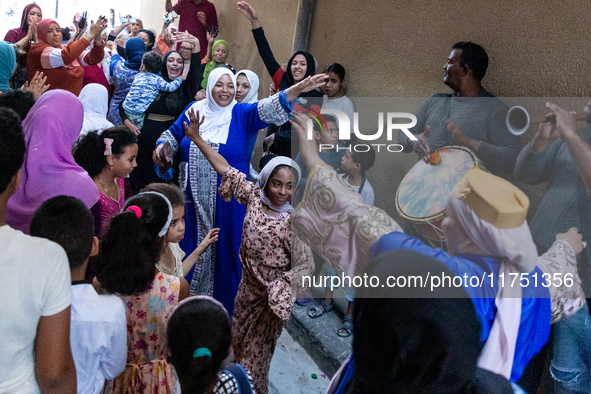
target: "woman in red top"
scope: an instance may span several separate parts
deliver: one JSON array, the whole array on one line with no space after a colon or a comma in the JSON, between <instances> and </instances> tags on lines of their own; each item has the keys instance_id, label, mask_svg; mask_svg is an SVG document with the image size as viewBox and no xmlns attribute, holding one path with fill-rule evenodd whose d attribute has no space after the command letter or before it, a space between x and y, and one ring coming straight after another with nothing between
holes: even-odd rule
<instances>
[{"instance_id":1,"label":"woman in red top","mask_svg":"<svg viewBox=\"0 0 591 394\"><path fill-rule=\"evenodd\" d=\"M84 66L97 64L101 62L104 56L103 45L100 35L108 23L105 17L99 17L98 21L90 26L90 30L79 40L71 42L67 45L62 45L62 35L61 28L55 20L49 19L42 20L38 26L38 36L39 42L30 49L27 55L27 80L31 80L36 71L42 71L47 77L47 84L50 84L50 89L64 89L78 96L82 88L84 73ZM92 51L85 50L94 40Z\"/></svg>"},{"instance_id":2,"label":"woman in red top","mask_svg":"<svg viewBox=\"0 0 591 394\"><path fill-rule=\"evenodd\" d=\"M27 36L29 36L33 42L37 39L36 29L29 34L29 29L31 24L35 26L42 20L42 12L39 5L33 3L26 6L23 10L20 27L9 30L4 37L4 41L14 44L18 43ZM20 88L26 80L26 54L30 47L29 42L23 45L19 45L19 48L15 48L17 53L17 68L12 79L12 87L16 89Z\"/></svg>"}]
</instances>

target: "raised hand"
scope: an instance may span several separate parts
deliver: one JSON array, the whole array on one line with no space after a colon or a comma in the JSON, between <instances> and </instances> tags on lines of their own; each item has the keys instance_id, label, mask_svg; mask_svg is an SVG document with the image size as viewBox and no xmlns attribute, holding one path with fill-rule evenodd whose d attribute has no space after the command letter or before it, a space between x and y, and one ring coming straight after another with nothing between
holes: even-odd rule
<instances>
[{"instance_id":1,"label":"raised hand","mask_svg":"<svg viewBox=\"0 0 591 394\"><path fill-rule=\"evenodd\" d=\"M211 30L206 32L208 45L210 45L212 46L219 33L219 29L217 27L213 27Z\"/></svg>"},{"instance_id":2,"label":"raised hand","mask_svg":"<svg viewBox=\"0 0 591 394\"><path fill-rule=\"evenodd\" d=\"M325 165L324 161L321 160L318 154L318 147L314 138L308 139L307 132L307 126L309 117L306 114L298 112L291 112L291 121L292 130L294 130L298 133L300 153L308 169L311 170L314 165Z\"/></svg>"},{"instance_id":3,"label":"raised hand","mask_svg":"<svg viewBox=\"0 0 591 394\"><path fill-rule=\"evenodd\" d=\"M29 84L28 80L21 88L22 91L26 91L31 92L36 100L46 91L47 91L50 86L49 84L45 85L46 79L47 81L47 76L44 76L42 72L37 71Z\"/></svg>"},{"instance_id":4,"label":"raised hand","mask_svg":"<svg viewBox=\"0 0 591 394\"><path fill-rule=\"evenodd\" d=\"M245 1L241 1L237 3L238 9L246 18L252 22L253 21L258 20L258 16L255 10L250 4Z\"/></svg>"},{"instance_id":5,"label":"raised hand","mask_svg":"<svg viewBox=\"0 0 591 394\"><path fill-rule=\"evenodd\" d=\"M306 78L297 84L300 94L303 93L308 92L317 88L324 86L329 77L328 74L318 74L316 75L310 76Z\"/></svg>"},{"instance_id":6,"label":"raised hand","mask_svg":"<svg viewBox=\"0 0 591 394\"><path fill-rule=\"evenodd\" d=\"M89 35L96 40L100 41L100 37L102 32L107 26L108 20L104 16L100 16L95 24L92 20L91 22L90 31L89 30Z\"/></svg>"},{"instance_id":7,"label":"raised hand","mask_svg":"<svg viewBox=\"0 0 591 394\"><path fill-rule=\"evenodd\" d=\"M37 19L34 17L29 17L29 29L27 33L27 40L30 41L32 40L36 42L38 40L37 31Z\"/></svg>"},{"instance_id":8,"label":"raised hand","mask_svg":"<svg viewBox=\"0 0 591 394\"><path fill-rule=\"evenodd\" d=\"M254 8L248 3L244 1L241 1L237 3L238 9L251 23L252 27L253 30L258 28L261 26L259 21L258 16Z\"/></svg>"},{"instance_id":9,"label":"raised hand","mask_svg":"<svg viewBox=\"0 0 591 394\"><path fill-rule=\"evenodd\" d=\"M187 113L187 117L189 118L190 124L189 126L186 121L183 124L185 135L192 141L196 143L202 139L199 133L200 126L204 123L205 117L200 119L199 115L199 111L195 112L191 108Z\"/></svg>"}]
</instances>

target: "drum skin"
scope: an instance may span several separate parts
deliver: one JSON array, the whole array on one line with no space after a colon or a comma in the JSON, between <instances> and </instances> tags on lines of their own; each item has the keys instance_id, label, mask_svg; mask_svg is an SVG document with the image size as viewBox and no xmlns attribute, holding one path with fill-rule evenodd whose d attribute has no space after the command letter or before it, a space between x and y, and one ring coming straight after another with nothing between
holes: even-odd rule
<instances>
[{"instance_id":1,"label":"drum skin","mask_svg":"<svg viewBox=\"0 0 591 394\"><path fill-rule=\"evenodd\" d=\"M446 239L441 230L441 223L444 218L448 198L453 188L471 168L481 167L480 162L473 152L465 147L457 146L449 146L437 150L440 160L438 164L430 164L420 160L414 165L401 182L398 188L396 196L396 208L403 219L412 223L419 232L430 241L441 242Z\"/></svg>"}]
</instances>

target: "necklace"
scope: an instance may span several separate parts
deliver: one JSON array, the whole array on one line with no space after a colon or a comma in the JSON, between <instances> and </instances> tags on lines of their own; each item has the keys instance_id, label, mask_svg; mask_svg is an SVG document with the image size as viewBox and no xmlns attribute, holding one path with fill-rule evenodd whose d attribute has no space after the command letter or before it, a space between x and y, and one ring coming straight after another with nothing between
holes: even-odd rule
<instances>
[{"instance_id":1,"label":"necklace","mask_svg":"<svg viewBox=\"0 0 591 394\"><path fill-rule=\"evenodd\" d=\"M107 189L103 183L98 175L96 176L99 182L102 186L105 191L106 194L105 195L110 199L115 202L119 205L119 199L111 197Z\"/></svg>"}]
</instances>

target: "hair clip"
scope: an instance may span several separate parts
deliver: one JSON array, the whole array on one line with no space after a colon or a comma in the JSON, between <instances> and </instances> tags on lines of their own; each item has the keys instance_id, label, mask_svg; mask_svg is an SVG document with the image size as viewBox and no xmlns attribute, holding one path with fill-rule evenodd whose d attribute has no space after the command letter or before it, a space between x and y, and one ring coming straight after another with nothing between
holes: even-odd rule
<instances>
[{"instance_id":1,"label":"hair clip","mask_svg":"<svg viewBox=\"0 0 591 394\"><path fill-rule=\"evenodd\" d=\"M110 155L112 155L112 147L113 139L109 138L104 138L105 149L104 154L105 156Z\"/></svg>"},{"instance_id":2,"label":"hair clip","mask_svg":"<svg viewBox=\"0 0 591 394\"><path fill-rule=\"evenodd\" d=\"M141 219L142 213L141 208L138 206L134 205L127 207L126 211L133 211L139 219L140 217Z\"/></svg>"},{"instance_id":3,"label":"hair clip","mask_svg":"<svg viewBox=\"0 0 591 394\"><path fill-rule=\"evenodd\" d=\"M205 357L206 356L210 358L212 357L211 351L207 348L203 347L199 348L197 348L193 353L193 358Z\"/></svg>"}]
</instances>

